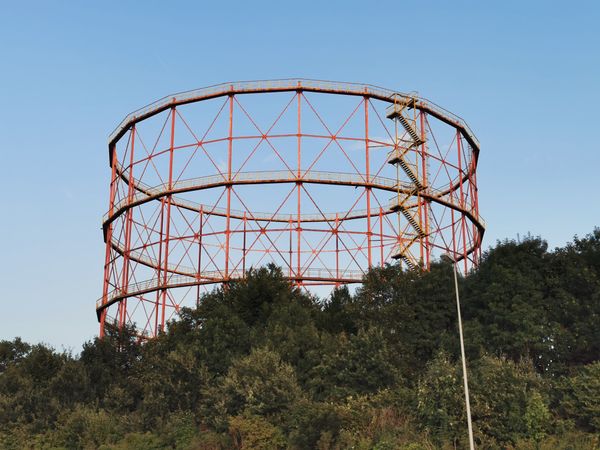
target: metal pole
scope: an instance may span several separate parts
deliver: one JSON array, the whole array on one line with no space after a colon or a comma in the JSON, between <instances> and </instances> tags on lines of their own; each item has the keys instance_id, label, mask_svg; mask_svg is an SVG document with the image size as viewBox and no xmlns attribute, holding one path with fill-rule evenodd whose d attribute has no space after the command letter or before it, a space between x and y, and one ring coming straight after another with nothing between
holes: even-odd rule
<instances>
[{"instance_id":1,"label":"metal pole","mask_svg":"<svg viewBox=\"0 0 600 450\"><path fill-rule=\"evenodd\" d=\"M461 355L463 376L465 399L467 418L469 441L469 446L470 450L475 450L473 436L471 415L469 393L467 376L466 361L464 346L463 332L461 314L459 295L457 271L456 266L456 261L454 258L453 261L454 279L457 310L459 333L460 339Z\"/></svg>"}]
</instances>

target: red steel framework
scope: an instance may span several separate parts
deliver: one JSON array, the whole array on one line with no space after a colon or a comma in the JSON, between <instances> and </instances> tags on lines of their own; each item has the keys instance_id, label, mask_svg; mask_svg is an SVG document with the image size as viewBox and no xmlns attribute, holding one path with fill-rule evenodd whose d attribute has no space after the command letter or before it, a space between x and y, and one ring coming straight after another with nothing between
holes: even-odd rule
<instances>
[{"instance_id":1,"label":"red steel framework","mask_svg":"<svg viewBox=\"0 0 600 450\"><path fill-rule=\"evenodd\" d=\"M128 115L109 137L109 159L111 170L109 210L102 221L106 251L102 296L96 306L102 336L107 324L136 324L142 336L155 336L183 305L195 303L210 286L243 278L249 268L275 262L294 285L305 287L360 283L367 268L396 261L411 269L426 268L441 254L451 254L465 274L478 263L485 226L479 214L476 177L479 143L463 119L425 99L369 85L297 79L227 83L166 97Z\"/></svg>"}]
</instances>

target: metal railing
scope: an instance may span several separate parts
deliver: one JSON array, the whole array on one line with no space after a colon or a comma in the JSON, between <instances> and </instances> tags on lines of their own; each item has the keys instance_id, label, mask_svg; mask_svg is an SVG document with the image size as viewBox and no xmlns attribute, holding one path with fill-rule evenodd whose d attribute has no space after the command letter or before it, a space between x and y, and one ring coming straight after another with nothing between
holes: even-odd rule
<instances>
[{"instance_id":1,"label":"metal railing","mask_svg":"<svg viewBox=\"0 0 600 450\"><path fill-rule=\"evenodd\" d=\"M454 206L459 212L468 212L473 216L476 222L486 229L486 222L481 216L475 213L472 203L466 201L464 205L459 204L458 199L451 195L431 195L437 191L430 188L426 188L420 192L429 194L430 196L444 201L444 202ZM401 205L403 209L407 210L418 206L418 203L414 202L403 204L410 197L416 199L417 195L416 193L414 194L406 194L400 195L396 194L389 199L388 208L392 210L398 209Z\"/></svg>"},{"instance_id":2,"label":"metal railing","mask_svg":"<svg viewBox=\"0 0 600 450\"><path fill-rule=\"evenodd\" d=\"M212 175L183 180L172 183L172 189L167 182L157 186L151 187L139 181L135 181L135 186L138 191L131 198L125 197L114 205L113 210L119 210L129 205L139 203L150 197L154 197L171 192L190 190L198 190L234 183L240 184L258 182L270 183L275 182L328 182L352 185L366 184L389 190L398 188L396 179L377 176L371 177L367 184L366 175L337 172L311 171L304 171L299 178L296 174L286 170L280 171L265 171L243 172L235 174L230 182L222 175ZM288 221L291 217L298 218L289 214L277 214L245 212L249 219L260 217L269 220ZM174 196L173 204L200 211L201 204ZM312 220L325 219L319 214L312 214L310 218L306 215L302 215L302 220ZM226 212L225 208L215 208L208 206L204 211L208 214L213 211ZM412 190L411 183L401 183L400 189ZM336 213L329 214L327 220L335 220ZM109 219L108 211L103 217L103 223ZM346 217L346 213L337 213L341 217ZM378 214L377 210L372 210L373 215ZM237 211L241 215L245 214L241 211Z\"/></svg>"},{"instance_id":3,"label":"metal railing","mask_svg":"<svg viewBox=\"0 0 600 450\"><path fill-rule=\"evenodd\" d=\"M307 182L337 182L351 185L360 184L366 184L366 175L349 173L316 171L305 171L299 179L296 174L286 170L279 171L265 171L243 172L235 174L232 178L232 183L249 183L258 181L271 182L294 182L300 180ZM140 203L149 198L167 194L173 192L212 187L229 183L223 176L219 174L178 181L172 184L172 189L168 190L168 182L152 187L142 182L136 180L135 187L138 191L131 198L125 197L114 205L115 212L129 205ZM287 222L297 220L298 216L294 214L284 213L253 212L230 209L229 214L235 217L242 217L246 216L247 220ZM349 214L345 212L331 213L314 213L301 215L300 221L331 221L337 218L345 220L368 215L368 210L362 209ZM201 204L175 196L173 196L172 204L196 211L202 210L205 214L227 216L227 208ZM378 176L373 176L368 184L388 190L395 190L400 188L400 192L409 195L416 187L410 182L400 182L400 187L395 179ZM446 192L453 184L451 183L440 188L425 187L421 192L432 198L443 200L448 203L458 206L453 196ZM397 194L390 199L389 207L397 205ZM474 206L467 201L464 206L471 212ZM371 210L372 217L380 214L377 207ZM108 212L103 215L103 222L107 222L110 217ZM478 221L484 225L484 221L479 216Z\"/></svg>"},{"instance_id":4,"label":"metal railing","mask_svg":"<svg viewBox=\"0 0 600 450\"><path fill-rule=\"evenodd\" d=\"M419 109L428 109L443 117L449 122L464 129L465 131L477 146L479 148L480 144L479 141L470 127L461 117L453 113L431 101L423 98L416 97L415 106ZM398 106L395 103L386 108L386 116Z\"/></svg>"},{"instance_id":5,"label":"metal railing","mask_svg":"<svg viewBox=\"0 0 600 450\"><path fill-rule=\"evenodd\" d=\"M387 190L398 190L405 195L414 195L415 186L411 183L400 181L399 186L396 179L378 176L371 177L370 182L366 184L366 175L349 173L316 171L305 171L299 179L296 174L286 170L279 171L265 171L243 172L235 174L232 178L232 183L250 183L258 181L271 182L294 182L300 180L307 182L337 182L350 185L367 184ZM219 174L178 181L172 184L172 189L168 190L168 182L152 187L140 181L135 181L136 192L131 198L125 197L115 204L113 210L118 211L130 205L144 202L144 200L173 192L214 187L230 183L223 176ZM241 218L245 216L247 220L258 221L269 221L286 222L298 220L298 215L290 213L282 213L254 212L229 209L229 216ZM362 209L349 214L346 212L301 214L300 221L332 221L338 219L344 220L368 216L368 210ZM173 195L171 204L196 211L202 210L204 214L227 216L227 208L205 205L178 197ZM420 192L432 198L442 200L452 205L459 206L451 192L447 192L453 185L458 190L458 184L451 183L440 188L425 187ZM398 194L390 198L389 205L390 209L398 205ZM464 208L473 213L473 206L472 202L466 202ZM371 208L371 217L379 214L379 208ZM102 216L105 224L110 218L108 212ZM485 227L485 223L482 218L478 216L478 221Z\"/></svg>"},{"instance_id":6,"label":"metal railing","mask_svg":"<svg viewBox=\"0 0 600 450\"><path fill-rule=\"evenodd\" d=\"M127 285L124 289L115 289L108 293L105 299L103 296L96 301L96 308L97 310L116 299L121 298L134 296L161 289L173 288L191 286L199 284L203 281L222 281L225 277L224 271L206 271L197 276L173 275L168 276L166 281L162 278L155 278ZM289 279L328 279L335 278L343 280L361 281L365 272L358 270L340 270L336 272L336 269L302 268L300 274L293 273L283 277ZM238 280L243 278L246 274L241 270L237 269L229 272L227 279L232 280Z\"/></svg>"},{"instance_id":7,"label":"metal railing","mask_svg":"<svg viewBox=\"0 0 600 450\"><path fill-rule=\"evenodd\" d=\"M479 148L479 142L472 131L463 119L455 114L424 98L397 92L389 89L367 84L304 79L282 79L280 80L270 80L248 81L224 83L207 87L178 93L166 96L139 109L127 115L109 136L109 142L113 143L119 135L125 131L129 126L140 118L149 116L157 113L172 105L191 102L226 95L232 93L238 94L276 91L290 91L301 89L334 93L372 96L392 103L398 98L417 99L417 108L427 108L434 111L439 115L463 127Z\"/></svg>"}]
</instances>

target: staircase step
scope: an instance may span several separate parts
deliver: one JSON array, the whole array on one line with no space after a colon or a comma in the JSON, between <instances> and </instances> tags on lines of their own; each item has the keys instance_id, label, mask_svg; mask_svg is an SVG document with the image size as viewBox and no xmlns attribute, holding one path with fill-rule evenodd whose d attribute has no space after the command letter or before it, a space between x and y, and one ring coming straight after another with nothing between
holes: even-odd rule
<instances>
[{"instance_id":1,"label":"staircase step","mask_svg":"<svg viewBox=\"0 0 600 450\"><path fill-rule=\"evenodd\" d=\"M404 216L410 224L413 227L420 237L424 237L425 235L420 225L410 213L407 209L403 208L399 208Z\"/></svg>"},{"instance_id":2,"label":"staircase step","mask_svg":"<svg viewBox=\"0 0 600 450\"><path fill-rule=\"evenodd\" d=\"M415 231L420 238L425 237L426 233L423 230L420 225L412 214L410 210L414 208L414 204L411 208L406 208L400 201L400 199L398 199L397 203L391 203L389 209L392 211L396 211L400 210L400 211Z\"/></svg>"},{"instance_id":3,"label":"staircase step","mask_svg":"<svg viewBox=\"0 0 600 450\"><path fill-rule=\"evenodd\" d=\"M396 260L401 259L405 262L408 267L412 270L416 269L417 267L412 261L412 260L402 253L398 253L393 255L392 254L391 258Z\"/></svg>"},{"instance_id":4,"label":"staircase step","mask_svg":"<svg viewBox=\"0 0 600 450\"><path fill-rule=\"evenodd\" d=\"M402 113L402 108L395 107L387 114L387 118L392 119L396 119L400 122L403 127L413 140L413 145L419 146L425 142L418 133L416 129Z\"/></svg>"},{"instance_id":5,"label":"staircase step","mask_svg":"<svg viewBox=\"0 0 600 450\"><path fill-rule=\"evenodd\" d=\"M410 167L406 162L400 155L396 155L391 157L388 161L388 163L393 164L398 164L403 170L409 178L415 185L419 189L423 189L423 185Z\"/></svg>"},{"instance_id":6,"label":"staircase step","mask_svg":"<svg viewBox=\"0 0 600 450\"><path fill-rule=\"evenodd\" d=\"M402 114L399 114L397 117L398 121L402 124L403 127L411 137L412 138L415 145L420 145L424 143L424 142L419 135L416 130Z\"/></svg>"}]
</instances>

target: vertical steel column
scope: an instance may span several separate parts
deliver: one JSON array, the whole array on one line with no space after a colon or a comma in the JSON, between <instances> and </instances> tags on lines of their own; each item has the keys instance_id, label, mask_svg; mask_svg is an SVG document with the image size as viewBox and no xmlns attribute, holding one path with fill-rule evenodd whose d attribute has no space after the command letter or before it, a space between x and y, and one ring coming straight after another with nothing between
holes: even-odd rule
<instances>
[{"instance_id":1,"label":"vertical steel column","mask_svg":"<svg viewBox=\"0 0 600 450\"><path fill-rule=\"evenodd\" d=\"M169 194L166 199L166 209L167 213L166 218L166 233L164 237L165 244L164 257L163 282L161 312L161 320L160 331L164 331L165 327L165 323L167 290L165 287L168 282L168 267L169 253L170 235L171 213L172 194ZM170 192L172 188L173 174L174 148L175 120L176 114L176 108L174 105L171 109L171 130L170 141L169 164L169 169L168 186Z\"/></svg>"},{"instance_id":2,"label":"vertical steel column","mask_svg":"<svg viewBox=\"0 0 600 450\"><path fill-rule=\"evenodd\" d=\"M462 156L461 135L460 131L458 129L456 134L457 143L458 161L459 183L460 199L459 203L462 210L465 211L465 198L463 186ZM467 238L465 218L465 213L461 211L461 223L462 245L464 271L465 276L468 272L467 243Z\"/></svg>"},{"instance_id":3,"label":"vertical steel column","mask_svg":"<svg viewBox=\"0 0 600 450\"><path fill-rule=\"evenodd\" d=\"M233 136L233 108L234 94L229 94L229 120L228 143L228 177L227 194L226 227L225 234L226 232L225 259L225 280L229 280L229 268L230 246L230 235L231 231L230 227L231 213L231 201L232 179L232 158Z\"/></svg>"},{"instance_id":4,"label":"vertical steel column","mask_svg":"<svg viewBox=\"0 0 600 450\"><path fill-rule=\"evenodd\" d=\"M471 202L471 212L479 221L478 196L476 178L476 163L473 152L471 147L469 145L470 153L470 164L468 176L469 182L469 187ZM472 225L473 246L472 261L474 266L478 265L480 254L479 254L481 243L481 238L477 227L474 222Z\"/></svg>"},{"instance_id":5,"label":"vertical steel column","mask_svg":"<svg viewBox=\"0 0 600 450\"><path fill-rule=\"evenodd\" d=\"M288 266L289 266L288 270L288 274L291 280L293 269L293 253L292 249L293 245L293 219L291 215L290 214L290 218L288 222L289 230L289 255L288 257L289 261Z\"/></svg>"},{"instance_id":6,"label":"vertical steel column","mask_svg":"<svg viewBox=\"0 0 600 450\"><path fill-rule=\"evenodd\" d=\"M401 212L399 209L396 214L398 225L398 231L396 237L396 243L394 244L399 250L402 246L402 241ZM396 119L392 122L394 122L394 153L395 155L400 153L399 139L398 126L398 120ZM396 200L400 205L400 185L401 181L400 176L400 168L399 164L395 164L396 173L396 177L397 195ZM394 101L394 105L396 105L396 98Z\"/></svg>"},{"instance_id":7,"label":"vertical steel column","mask_svg":"<svg viewBox=\"0 0 600 450\"><path fill-rule=\"evenodd\" d=\"M418 223L421 230L424 230L424 213L423 208L424 200L421 194L421 190L417 188L417 207ZM415 155L415 166L417 179L419 176L419 172L421 172L420 178L422 186L426 186L425 181L425 174L422 165L422 156L420 162L418 145L414 147ZM427 250L424 235L419 235L419 261L422 266L425 266L426 254ZM417 110L415 106L413 109L413 116L415 132L417 131Z\"/></svg>"},{"instance_id":8,"label":"vertical steel column","mask_svg":"<svg viewBox=\"0 0 600 450\"><path fill-rule=\"evenodd\" d=\"M302 92L299 88L297 92L298 99L297 108L297 183L297 224L296 228L297 234L297 268L296 273L298 286L300 285L301 267L301 234L302 230L301 225L301 189L302 185L301 180L301 98Z\"/></svg>"},{"instance_id":9,"label":"vertical steel column","mask_svg":"<svg viewBox=\"0 0 600 450\"><path fill-rule=\"evenodd\" d=\"M204 221L203 212L203 205L201 204L199 212L199 219L198 248L198 259L197 278L200 282L202 275L202 256L203 224L203 219ZM200 284L197 287L197 305L199 304L200 298Z\"/></svg>"},{"instance_id":10,"label":"vertical steel column","mask_svg":"<svg viewBox=\"0 0 600 450\"><path fill-rule=\"evenodd\" d=\"M420 113L420 118L421 138L423 142L421 146L422 171L423 175L423 184L426 188L428 185L428 157L426 143L425 119L423 110ZM423 200L424 217L425 247L425 259L424 264L426 269L430 269L431 248L429 238L429 212L430 204L428 200Z\"/></svg>"},{"instance_id":11,"label":"vertical steel column","mask_svg":"<svg viewBox=\"0 0 600 450\"><path fill-rule=\"evenodd\" d=\"M106 239L106 248L103 281L103 291L102 302L105 303L107 302L108 291L110 283L110 273L112 249L112 243L113 223L111 222L108 226L105 239ZM110 148L111 180L110 185L108 218L112 217L114 210L114 204L116 193L116 186L117 182L116 171L116 162L117 158L115 145L113 144ZM101 339L104 335L104 331L106 316L108 309L106 308L102 310L100 318L100 330L99 335Z\"/></svg>"},{"instance_id":12,"label":"vertical steel column","mask_svg":"<svg viewBox=\"0 0 600 450\"><path fill-rule=\"evenodd\" d=\"M244 211L243 220L243 252L242 259L243 257L242 264L242 277L245 278L246 274L246 240L247 224L247 220L246 211Z\"/></svg>"},{"instance_id":13,"label":"vertical steel column","mask_svg":"<svg viewBox=\"0 0 600 450\"><path fill-rule=\"evenodd\" d=\"M369 117L368 98L365 94L364 99L365 129L365 153L366 175L366 181L368 185L370 182L370 171L369 148ZM372 267L372 252L371 219L371 187L367 185L366 190L367 223L367 235L368 257L368 268Z\"/></svg>"},{"instance_id":14,"label":"vertical steel column","mask_svg":"<svg viewBox=\"0 0 600 450\"><path fill-rule=\"evenodd\" d=\"M336 213L335 224L336 246L335 255L336 253L336 277L339 281L340 276L339 271L339 213ZM336 286L338 286L339 282L336 282Z\"/></svg>"},{"instance_id":15,"label":"vertical steel column","mask_svg":"<svg viewBox=\"0 0 600 450\"><path fill-rule=\"evenodd\" d=\"M381 206L380 205L379 211L379 215L380 235L380 264L382 268L384 265L384 252L383 231L383 210Z\"/></svg>"},{"instance_id":16,"label":"vertical steel column","mask_svg":"<svg viewBox=\"0 0 600 450\"><path fill-rule=\"evenodd\" d=\"M123 267L121 284L123 293L127 295L129 280L129 273L131 237L131 233L133 208L128 208L126 214L124 251L123 252ZM134 162L135 134L136 127L134 123L131 130L131 142L129 166L128 186L127 199L127 203L130 204L133 198L134 184L133 168ZM123 327L126 321L127 307L127 299L125 296L119 303L119 330Z\"/></svg>"},{"instance_id":17,"label":"vertical steel column","mask_svg":"<svg viewBox=\"0 0 600 450\"><path fill-rule=\"evenodd\" d=\"M157 282L160 286L161 282L162 271L163 257L163 247L165 202L165 197L162 197L160 201L161 202L160 223L160 227L158 239L159 249L158 259L157 264ZM155 320L153 334L155 337L158 333L159 329L160 303L160 300L162 296L162 290L156 290L156 298L154 312L155 316Z\"/></svg>"},{"instance_id":18,"label":"vertical steel column","mask_svg":"<svg viewBox=\"0 0 600 450\"><path fill-rule=\"evenodd\" d=\"M457 262L458 258L457 249L457 241L456 237L457 237L455 217L455 212L454 208L450 208L451 215L451 219L452 241L452 249L453 253L452 258L456 267ZM454 202L454 197L456 197L456 187L451 179L450 181L451 194L451 201ZM460 172L459 174L459 184L460 182ZM460 198L459 200L459 207L460 205Z\"/></svg>"},{"instance_id":19,"label":"vertical steel column","mask_svg":"<svg viewBox=\"0 0 600 450\"><path fill-rule=\"evenodd\" d=\"M451 225L452 235L452 243L453 259L456 263L457 259L457 253L456 238L455 219L454 208L450 208L451 216L451 221L452 227Z\"/></svg>"},{"instance_id":20,"label":"vertical steel column","mask_svg":"<svg viewBox=\"0 0 600 450\"><path fill-rule=\"evenodd\" d=\"M477 173L475 169L475 162L473 162L473 183L475 183L475 187L473 190L474 195L473 200L475 203L475 212L477 215L477 220L480 220L479 215L479 189L477 183ZM479 244L476 249L475 257L478 265L481 257L481 249L482 239L481 232L478 231Z\"/></svg>"}]
</instances>

